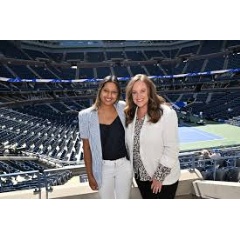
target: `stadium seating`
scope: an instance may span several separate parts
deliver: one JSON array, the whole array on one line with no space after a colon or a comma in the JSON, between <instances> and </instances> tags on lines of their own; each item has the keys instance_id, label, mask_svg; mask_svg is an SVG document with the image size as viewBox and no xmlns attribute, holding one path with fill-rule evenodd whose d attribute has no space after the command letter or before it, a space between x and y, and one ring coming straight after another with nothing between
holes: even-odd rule
<instances>
[{"instance_id":1,"label":"stadium seating","mask_svg":"<svg viewBox=\"0 0 240 240\"><path fill-rule=\"evenodd\" d=\"M24 147L26 153L40 156L39 161L0 160L0 172L1 192L23 189L37 189L46 185L51 186L63 184L71 178L71 171L43 174L47 170L53 168L55 163L62 167L70 165L83 165L83 156L82 143L78 135L78 122L77 115L80 110L91 105L95 98L99 80L110 74L118 75L123 91L123 98L126 85L131 76L141 73L149 75L156 85L158 93L162 95L171 103L179 102L188 103L183 107L177 108L179 112L189 113L189 122L184 121L180 123L186 125L192 122L191 116L197 118L196 123L200 122L199 113L203 113L204 123L208 121L216 123L226 122L235 126L240 126L239 122L240 110L239 75L240 57L238 53L240 41L235 40L189 41L171 42L171 46L161 42L148 42L126 41L118 43L96 42L96 48L91 47L77 48L47 48L30 41L5 41L0 41L0 142L4 147L1 155L7 154L7 146ZM194 151L181 152L179 157L182 169L198 169L206 180L225 181L239 181L238 169L240 165L238 156L239 148L221 146L221 153L223 158L216 161L202 161L198 154L201 148ZM38 171L38 177L22 173L31 171ZM47 159L48 165L42 163L43 159ZM10 174L21 174L21 178L16 175L4 176Z\"/></svg>"}]
</instances>

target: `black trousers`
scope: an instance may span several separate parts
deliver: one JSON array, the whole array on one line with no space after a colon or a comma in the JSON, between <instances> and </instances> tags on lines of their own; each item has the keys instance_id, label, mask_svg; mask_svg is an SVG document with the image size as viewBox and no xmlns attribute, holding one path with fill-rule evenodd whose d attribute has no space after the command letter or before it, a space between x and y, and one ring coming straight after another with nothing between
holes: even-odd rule
<instances>
[{"instance_id":1,"label":"black trousers","mask_svg":"<svg viewBox=\"0 0 240 240\"><path fill-rule=\"evenodd\" d=\"M161 192L156 194L152 192L151 187L152 181L140 181L139 179L135 178L139 189L142 197L144 199L174 199L177 190L178 184L179 181L171 185L163 185L161 191Z\"/></svg>"}]
</instances>

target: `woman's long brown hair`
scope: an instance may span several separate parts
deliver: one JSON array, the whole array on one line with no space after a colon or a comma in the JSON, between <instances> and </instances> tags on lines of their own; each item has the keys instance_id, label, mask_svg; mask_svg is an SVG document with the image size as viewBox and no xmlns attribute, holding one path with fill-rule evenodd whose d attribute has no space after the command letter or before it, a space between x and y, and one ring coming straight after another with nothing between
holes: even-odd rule
<instances>
[{"instance_id":1,"label":"woman's long brown hair","mask_svg":"<svg viewBox=\"0 0 240 240\"><path fill-rule=\"evenodd\" d=\"M131 79L127 85L126 90L126 106L124 111L126 115L126 126L132 122L134 118L135 112L137 105L133 102L132 93L132 89L135 82L140 81L144 82L147 86L149 99L148 104L148 112L147 112L150 118L149 121L153 123L156 123L161 117L163 113L163 111L160 106L162 104L166 102L165 99L157 94L156 87L152 80L148 78L149 77L143 74L137 74Z\"/></svg>"}]
</instances>

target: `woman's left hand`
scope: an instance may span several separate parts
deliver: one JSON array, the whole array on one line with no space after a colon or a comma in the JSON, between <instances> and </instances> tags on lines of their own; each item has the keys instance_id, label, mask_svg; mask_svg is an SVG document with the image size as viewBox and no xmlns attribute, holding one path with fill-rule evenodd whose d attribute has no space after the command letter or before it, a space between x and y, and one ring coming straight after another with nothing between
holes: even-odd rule
<instances>
[{"instance_id":1,"label":"woman's left hand","mask_svg":"<svg viewBox=\"0 0 240 240\"><path fill-rule=\"evenodd\" d=\"M152 179L151 190L154 191L152 192L156 194L160 192L161 192L162 186L162 182L160 182L154 178Z\"/></svg>"}]
</instances>

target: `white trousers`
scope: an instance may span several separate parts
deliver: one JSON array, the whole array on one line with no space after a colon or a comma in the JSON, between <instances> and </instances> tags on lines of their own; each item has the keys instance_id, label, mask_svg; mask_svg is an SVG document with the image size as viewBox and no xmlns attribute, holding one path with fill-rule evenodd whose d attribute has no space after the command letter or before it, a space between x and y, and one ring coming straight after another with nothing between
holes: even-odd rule
<instances>
[{"instance_id":1,"label":"white trousers","mask_svg":"<svg viewBox=\"0 0 240 240\"><path fill-rule=\"evenodd\" d=\"M102 184L99 190L99 194L101 199L126 199L130 198L130 193L132 185L132 169L130 161L125 158L119 158L121 159L113 160L103 160L102 165Z\"/></svg>"}]
</instances>

